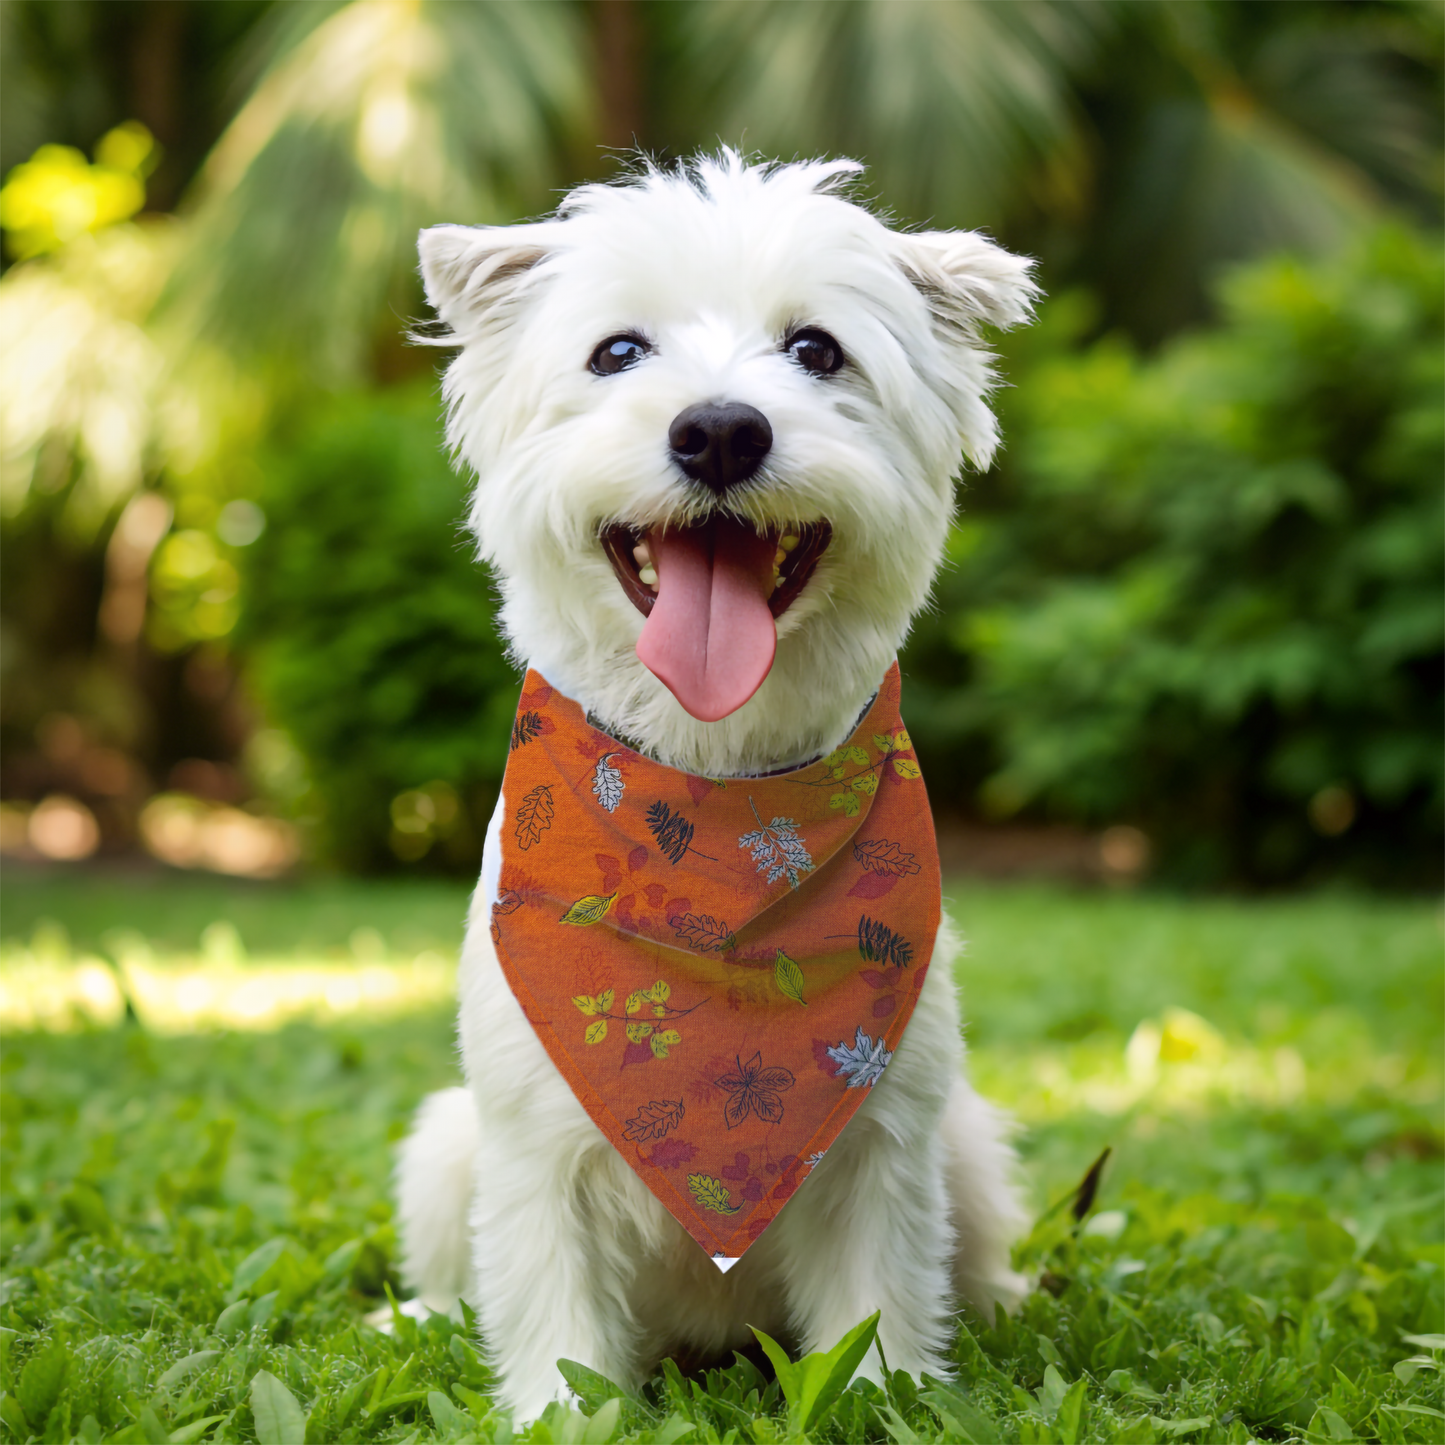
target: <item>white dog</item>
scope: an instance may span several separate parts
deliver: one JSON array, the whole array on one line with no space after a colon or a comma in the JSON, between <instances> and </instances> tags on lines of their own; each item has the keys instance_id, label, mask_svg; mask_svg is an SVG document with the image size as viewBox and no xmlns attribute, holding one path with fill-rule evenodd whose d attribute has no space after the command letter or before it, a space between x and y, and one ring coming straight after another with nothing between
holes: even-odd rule
<instances>
[{"instance_id":1,"label":"white dog","mask_svg":"<svg viewBox=\"0 0 1445 1445\"><path fill-rule=\"evenodd\" d=\"M1025 321L1035 292L1027 263L972 232L898 232L840 193L853 162L755 166L728 151L685 167L573 192L552 219L509 227L436 226L419 240L427 296L460 348L446 375L450 443L477 477L470 524L502 590L501 616L514 656L582 706L601 728L668 766L718 778L757 775L818 758L850 735L928 595L943 553L960 456L986 467L998 440L986 397L993 378L978 328ZM1004 1121L964 1080L960 1021L951 975L957 947L944 925L914 1014L889 1070L778 1218L731 1272L719 1272L595 1126L542 1046L502 974L488 929L499 880L499 829L517 800L501 798L490 829L460 966L460 1033L467 1085L429 1097L399 1158L399 1198L406 1280L438 1310L462 1296L475 1305L506 1403L524 1420L567 1392L554 1362L570 1357L631 1388L670 1352L715 1356L750 1342L749 1323L779 1334L804 1351L827 1347L875 1309L889 1366L942 1375L958 1296L989 1312L1023 1295L1007 1251L1022 1222ZM777 571L776 638L755 635L705 666L683 637L641 648L644 591L656 592L661 528L706 525L722 514L745 521L762 536L806 536Z\"/></svg>"}]
</instances>

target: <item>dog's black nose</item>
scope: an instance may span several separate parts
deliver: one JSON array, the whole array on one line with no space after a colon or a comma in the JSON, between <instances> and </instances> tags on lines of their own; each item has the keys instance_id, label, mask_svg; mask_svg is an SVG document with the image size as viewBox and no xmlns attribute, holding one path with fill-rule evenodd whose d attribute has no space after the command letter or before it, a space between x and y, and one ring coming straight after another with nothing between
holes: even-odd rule
<instances>
[{"instance_id":1,"label":"dog's black nose","mask_svg":"<svg viewBox=\"0 0 1445 1445\"><path fill-rule=\"evenodd\" d=\"M685 474L720 495L753 477L772 446L772 429L766 417L753 406L735 402L715 403L698 403L680 412L669 427L669 442L675 459Z\"/></svg>"}]
</instances>

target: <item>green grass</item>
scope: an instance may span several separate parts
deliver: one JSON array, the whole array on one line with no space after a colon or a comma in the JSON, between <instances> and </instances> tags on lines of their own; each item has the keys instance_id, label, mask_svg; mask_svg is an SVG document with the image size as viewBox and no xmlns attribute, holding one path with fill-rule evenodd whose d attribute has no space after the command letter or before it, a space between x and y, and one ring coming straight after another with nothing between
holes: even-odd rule
<instances>
[{"instance_id":1,"label":"green grass","mask_svg":"<svg viewBox=\"0 0 1445 1445\"><path fill-rule=\"evenodd\" d=\"M1069 1193L1103 1147L1114 1149L1090 1218L1079 1230L1064 1207L1041 1219L1019 1260L1045 1282L1013 1320L961 1319L948 1388L896 1376L887 1394L855 1386L812 1429L814 1440L1445 1440L1439 1350L1408 1340L1445 1329L1441 1138L1442 922L1435 906L1330 896L1243 903L970 886L949 899L971 943L960 969L976 1078L1018 1114L1029 1189L1040 1216ZM396 1253L387 1188L392 1145L420 1096L458 1078L450 1018L437 1012L370 1026L160 1039L137 1030L7 1038L4 1048L0 1420L14 1439L294 1441L304 1411L308 1441L507 1440L511 1426L487 1405L488 1368L465 1332L440 1317L383 1336L360 1322L384 1297ZM378 930L394 952L456 948L467 892L447 885L316 884L268 887L145 875L16 874L4 880L2 934L15 940L62 923L77 951L102 950L115 929L140 929L160 954L193 952L209 923L230 920L254 953L342 953L358 926ZM780 1389L743 1362L694 1380L669 1369L593 1422L559 1408L520 1439L787 1439ZM578 1376L586 1415L605 1405L606 1383Z\"/></svg>"}]
</instances>

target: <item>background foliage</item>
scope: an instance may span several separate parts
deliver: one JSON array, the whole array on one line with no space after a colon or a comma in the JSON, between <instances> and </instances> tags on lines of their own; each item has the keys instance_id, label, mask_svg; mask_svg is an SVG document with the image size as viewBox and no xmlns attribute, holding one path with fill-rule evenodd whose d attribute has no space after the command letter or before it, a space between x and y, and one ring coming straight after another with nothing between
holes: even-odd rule
<instances>
[{"instance_id":1,"label":"background foliage","mask_svg":"<svg viewBox=\"0 0 1445 1445\"><path fill-rule=\"evenodd\" d=\"M780 155L845 151L866 160L879 204L902 222L986 227L1039 260L1051 301L1038 331L1009 345L1004 459L966 489L952 572L907 655L915 730L941 814L1143 827L1166 874L1184 880L1280 882L1344 870L1386 884L1432 878L1441 812L1430 693L1439 676L1438 548L1424 542L1440 455L1429 355L1439 342L1441 11L1417 0L977 3L583 0L547 5L341 0L295 7L253 0L3 0L4 326L2 794L22 807L63 792L96 815L105 847L127 847L148 796L167 787L300 818L313 855L350 866L471 867L496 765L487 759L514 688L454 527L465 484L430 462L429 356L403 345L405 320L421 313L413 235L435 220L503 222L546 209L558 187L617 170L608 146L639 142L664 158L722 138ZM371 504L404 545L351 520L353 466Z\"/></svg>"}]
</instances>

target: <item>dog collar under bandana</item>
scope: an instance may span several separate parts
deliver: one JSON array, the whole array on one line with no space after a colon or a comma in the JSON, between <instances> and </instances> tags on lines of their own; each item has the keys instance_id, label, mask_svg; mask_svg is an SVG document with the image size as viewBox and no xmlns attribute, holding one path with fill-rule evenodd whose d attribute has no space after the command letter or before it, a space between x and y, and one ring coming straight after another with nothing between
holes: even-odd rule
<instances>
[{"instance_id":1,"label":"dog collar under bandana","mask_svg":"<svg viewBox=\"0 0 1445 1445\"><path fill-rule=\"evenodd\" d=\"M592 727L579 707L529 671L514 726L505 776L501 871L491 930L500 964L531 1025L587 1113L657 1197L724 1270L761 1235L875 1085L892 1057L918 999L940 919L940 877L934 832L921 774L899 715L900 678L896 662L852 737L832 754L804 768L763 778L702 779L650 761Z\"/></svg>"}]
</instances>

